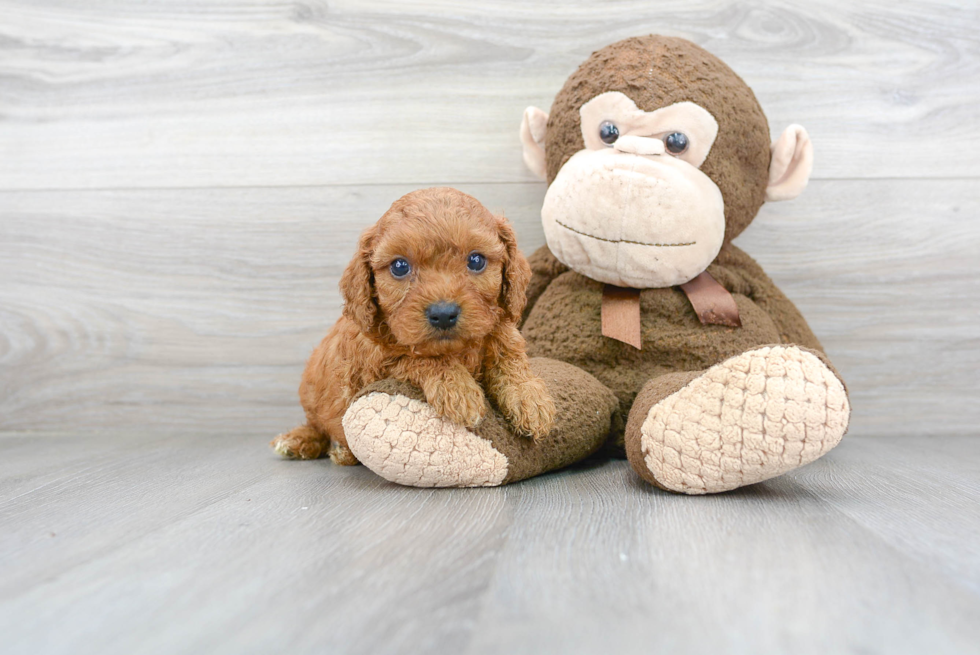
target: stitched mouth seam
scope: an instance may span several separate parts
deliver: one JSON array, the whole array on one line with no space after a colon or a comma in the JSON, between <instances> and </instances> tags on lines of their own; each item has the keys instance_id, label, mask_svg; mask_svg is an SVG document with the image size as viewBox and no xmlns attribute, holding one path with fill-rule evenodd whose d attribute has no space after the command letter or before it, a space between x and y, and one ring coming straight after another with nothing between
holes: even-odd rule
<instances>
[{"instance_id":1,"label":"stitched mouth seam","mask_svg":"<svg viewBox=\"0 0 980 655\"><path fill-rule=\"evenodd\" d=\"M573 232L587 237L606 242L615 243L626 243L635 245L639 245L659 247L674 247L695 245L697 242L677 243L647 243L622 239L614 240L596 236L578 230L567 225L556 219L556 223L565 228Z\"/></svg>"}]
</instances>

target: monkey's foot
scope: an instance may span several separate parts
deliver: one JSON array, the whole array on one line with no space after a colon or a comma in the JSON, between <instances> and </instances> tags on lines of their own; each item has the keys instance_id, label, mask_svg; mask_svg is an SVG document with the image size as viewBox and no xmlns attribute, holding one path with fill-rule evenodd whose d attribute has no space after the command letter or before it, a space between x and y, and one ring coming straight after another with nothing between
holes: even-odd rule
<instances>
[{"instance_id":1,"label":"monkey's foot","mask_svg":"<svg viewBox=\"0 0 980 655\"><path fill-rule=\"evenodd\" d=\"M847 428L851 408L841 379L814 352L795 346L770 346L753 350L729 359L701 373L675 373L650 381L639 394L629 418L626 435L627 454L634 469L645 479L662 488L686 494L701 494L725 491L769 479L816 460L839 443Z\"/></svg>"},{"instance_id":2,"label":"monkey's foot","mask_svg":"<svg viewBox=\"0 0 980 655\"><path fill-rule=\"evenodd\" d=\"M420 400L401 395L375 391L357 398L344 415L343 424L349 447L358 460L381 477L398 484L420 487L463 487L496 486L502 484L508 472L508 459L487 441L465 428L437 415L432 406Z\"/></svg>"},{"instance_id":3,"label":"monkey's foot","mask_svg":"<svg viewBox=\"0 0 980 655\"><path fill-rule=\"evenodd\" d=\"M360 461L383 478L399 484L421 487L462 487L495 486L518 481L578 462L596 451L608 437L613 414L620 407L616 396L591 375L569 364L542 358L531 358L531 369L546 385L556 408L554 428L540 440L519 435L498 408L487 405L485 417L476 428L468 429L439 416L417 387L392 379L376 382L364 389L347 410L343 419L343 427L349 447Z\"/></svg>"}]
</instances>

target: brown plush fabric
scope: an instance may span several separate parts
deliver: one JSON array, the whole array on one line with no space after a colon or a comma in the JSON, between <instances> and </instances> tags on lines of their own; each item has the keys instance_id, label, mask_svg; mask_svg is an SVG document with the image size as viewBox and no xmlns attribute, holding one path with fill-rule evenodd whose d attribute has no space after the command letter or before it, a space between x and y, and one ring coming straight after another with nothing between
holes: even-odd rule
<instances>
[{"instance_id":1,"label":"brown plush fabric","mask_svg":"<svg viewBox=\"0 0 980 655\"><path fill-rule=\"evenodd\" d=\"M517 435L496 407L490 405L483 421L471 431L488 442L508 459L508 469L504 484L524 479L571 465L593 454L607 441L612 415L618 408L618 401L614 394L591 375L569 364L544 358L534 358L529 361L533 372L545 382L556 406L557 416L554 428L547 436L536 440ZM388 379L366 386L355 399L374 392L405 396L412 399L424 401L424 395L420 389L410 384L392 379Z\"/></svg>"},{"instance_id":2,"label":"brown plush fabric","mask_svg":"<svg viewBox=\"0 0 980 655\"><path fill-rule=\"evenodd\" d=\"M680 38L651 35L626 39L595 52L568 79L556 97L550 112L545 143L548 183L552 181L568 159L584 147L580 124L579 108L590 99L605 92L619 91L631 98L641 110L650 111L679 102L694 102L712 114L719 126L718 136L701 170L718 185L724 198L726 227L725 238L730 241L748 226L765 200L770 154L770 137L767 121L752 91L737 74L719 59L691 42Z\"/></svg>"},{"instance_id":3,"label":"brown plush fabric","mask_svg":"<svg viewBox=\"0 0 980 655\"><path fill-rule=\"evenodd\" d=\"M534 279L532 287L545 289L530 299L523 331L530 357L548 357L573 364L591 374L615 393L620 402L619 425L613 428L611 444L619 454L623 453L623 434L622 417L628 416L638 393L647 382L665 374L681 371L701 371L730 357L760 346L774 344L794 344L822 352L822 347L795 306L782 294L754 260L735 246L726 245L707 271L734 296L742 322L741 328L702 324L683 291L676 287L641 290L641 325L643 348L639 350L601 334L601 298L604 285L550 262L554 258L545 245L530 257Z\"/></svg>"},{"instance_id":4,"label":"brown plush fabric","mask_svg":"<svg viewBox=\"0 0 980 655\"><path fill-rule=\"evenodd\" d=\"M626 455L634 469L643 479L660 488L665 489L655 478L649 468L644 464L641 440L641 428L651 408L665 398L679 390L699 376L701 371L690 371L665 374L648 382L636 396L630 412L625 431L625 447Z\"/></svg>"},{"instance_id":5,"label":"brown plush fabric","mask_svg":"<svg viewBox=\"0 0 980 655\"><path fill-rule=\"evenodd\" d=\"M553 279L570 270L567 266L556 258L545 245L526 258L532 270L532 276L526 292L526 302L522 317L522 323L526 320L536 301L547 288Z\"/></svg>"}]
</instances>

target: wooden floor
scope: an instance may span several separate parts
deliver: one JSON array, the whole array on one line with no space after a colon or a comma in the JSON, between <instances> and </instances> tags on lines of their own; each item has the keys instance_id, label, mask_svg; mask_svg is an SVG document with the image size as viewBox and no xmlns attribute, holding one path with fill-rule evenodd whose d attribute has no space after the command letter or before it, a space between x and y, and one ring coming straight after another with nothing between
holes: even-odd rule
<instances>
[{"instance_id":1,"label":"wooden floor","mask_svg":"<svg viewBox=\"0 0 980 655\"><path fill-rule=\"evenodd\" d=\"M714 497L681 497L660 492L639 481L621 460L598 463L497 489L420 490L388 484L363 467L339 468L325 462L281 462L265 449L264 436L199 434L136 440L107 436L8 434L0 439L0 648L3 655L141 653L842 653L976 653L980 643L980 438L851 438L821 461L777 480Z\"/></svg>"},{"instance_id":2,"label":"wooden floor","mask_svg":"<svg viewBox=\"0 0 980 655\"><path fill-rule=\"evenodd\" d=\"M980 653L980 9L975 0L886 1L812 0L294 0L0 0L0 655L179 653L775 653ZM395 487L363 469L278 461L265 446L268 439L302 420L296 390L305 358L340 313L338 279L363 231L400 195L422 186L455 185L513 221L525 253L544 243L539 214L546 187L523 168L517 128L526 105L547 109L565 79L592 51L625 37L651 32L687 37L721 57L754 88L775 136L793 122L807 127L815 148L814 176L799 200L766 206L738 241L802 310L849 386L854 416L845 442L822 461L769 483L708 499L670 496L639 483L622 461L598 463L495 490L432 491Z\"/></svg>"}]
</instances>

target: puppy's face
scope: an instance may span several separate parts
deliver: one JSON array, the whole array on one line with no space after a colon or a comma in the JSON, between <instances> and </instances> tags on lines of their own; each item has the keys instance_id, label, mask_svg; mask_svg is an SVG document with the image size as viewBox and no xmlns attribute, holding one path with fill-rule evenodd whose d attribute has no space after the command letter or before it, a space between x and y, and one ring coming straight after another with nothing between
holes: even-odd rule
<instances>
[{"instance_id":1,"label":"puppy's face","mask_svg":"<svg viewBox=\"0 0 980 655\"><path fill-rule=\"evenodd\" d=\"M380 221L362 237L362 249L348 268L341 285L346 297L345 313L368 331L412 349L418 356L446 354L469 347L489 334L502 320L516 321L522 312L530 270L517 249L512 228L471 197L451 189L431 189L411 193L396 202ZM367 290L350 288L359 272L367 277Z\"/></svg>"}]
</instances>

